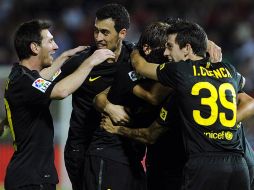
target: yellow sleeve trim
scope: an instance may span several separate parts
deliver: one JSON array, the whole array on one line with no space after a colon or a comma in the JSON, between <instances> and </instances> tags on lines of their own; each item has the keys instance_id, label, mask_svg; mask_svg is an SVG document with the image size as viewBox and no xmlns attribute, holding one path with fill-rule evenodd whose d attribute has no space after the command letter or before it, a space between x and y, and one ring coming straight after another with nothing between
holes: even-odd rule
<instances>
[{"instance_id":1,"label":"yellow sleeve trim","mask_svg":"<svg viewBox=\"0 0 254 190\"><path fill-rule=\"evenodd\" d=\"M7 117L10 129L11 134L14 142L13 141L14 150L17 151L17 146L15 142L15 135L13 127L11 112L8 101L7 102L6 98L4 98L4 101L7 114Z\"/></svg>"}]
</instances>

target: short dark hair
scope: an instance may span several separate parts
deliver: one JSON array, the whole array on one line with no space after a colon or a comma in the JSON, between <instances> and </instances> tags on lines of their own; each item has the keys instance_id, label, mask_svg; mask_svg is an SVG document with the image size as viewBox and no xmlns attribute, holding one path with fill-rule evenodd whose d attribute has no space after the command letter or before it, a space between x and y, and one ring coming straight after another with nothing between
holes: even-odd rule
<instances>
[{"instance_id":1,"label":"short dark hair","mask_svg":"<svg viewBox=\"0 0 254 190\"><path fill-rule=\"evenodd\" d=\"M14 43L15 49L19 59L22 60L29 58L31 55L35 55L34 54L31 49L30 46L31 43L34 42L40 45L42 40L41 31L45 29L49 29L51 26L51 22L47 20L30 20L32 21L25 22L20 25L16 31L14 37Z\"/></svg>"},{"instance_id":2,"label":"short dark hair","mask_svg":"<svg viewBox=\"0 0 254 190\"><path fill-rule=\"evenodd\" d=\"M96 18L99 20L102 20L110 18L115 22L115 26L114 26L116 31L119 32L123 29L128 29L130 25L130 17L128 11L122 5L118 4L108 4L104 6L97 10L96 14Z\"/></svg>"},{"instance_id":3,"label":"short dark hair","mask_svg":"<svg viewBox=\"0 0 254 190\"><path fill-rule=\"evenodd\" d=\"M165 50L165 44L167 41L167 30L169 26L167 23L163 22L154 22L150 24L149 24L142 33L140 37L138 42L137 47L140 53L146 60L146 61L151 62L158 63L162 63L167 61L167 58L163 55ZM143 47L145 44L149 45L152 51L147 55L144 53L143 48Z\"/></svg>"},{"instance_id":4,"label":"short dark hair","mask_svg":"<svg viewBox=\"0 0 254 190\"><path fill-rule=\"evenodd\" d=\"M193 50L193 51L196 55L204 57L206 53L207 45L207 36L205 32L202 27L195 23L188 21L181 21L179 22L175 22L177 23L170 25L172 26L168 28L167 33L168 35L173 34L177 34L176 39L176 43L178 43L180 48L181 48L185 47L188 42L191 46Z\"/></svg>"},{"instance_id":5,"label":"short dark hair","mask_svg":"<svg viewBox=\"0 0 254 190\"><path fill-rule=\"evenodd\" d=\"M151 48L164 47L167 40L167 30L169 26L167 23L161 22L154 22L150 24L149 24L142 33L137 44L138 49L142 49L143 45L148 44Z\"/></svg>"},{"instance_id":6,"label":"short dark hair","mask_svg":"<svg viewBox=\"0 0 254 190\"><path fill-rule=\"evenodd\" d=\"M180 18L171 17L167 17L163 22L164 22L170 25L170 26L176 24L180 22L182 22L186 21Z\"/></svg>"}]
</instances>

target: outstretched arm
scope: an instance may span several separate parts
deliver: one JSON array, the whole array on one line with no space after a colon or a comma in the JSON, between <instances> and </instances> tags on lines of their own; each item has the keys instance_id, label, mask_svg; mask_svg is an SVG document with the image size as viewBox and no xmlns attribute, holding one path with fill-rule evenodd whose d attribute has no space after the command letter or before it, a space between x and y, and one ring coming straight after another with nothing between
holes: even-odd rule
<instances>
[{"instance_id":1,"label":"outstretched arm","mask_svg":"<svg viewBox=\"0 0 254 190\"><path fill-rule=\"evenodd\" d=\"M80 87L82 83L83 83L94 66L98 65L108 59L114 59L115 55L111 50L107 49L100 49L95 51L92 55L85 60L83 62L74 72L57 83L54 87L50 95L51 99L62 99L73 93L76 89Z\"/></svg>"},{"instance_id":2,"label":"outstretched arm","mask_svg":"<svg viewBox=\"0 0 254 190\"><path fill-rule=\"evenodd\" d=\"M79 47L72 49L68 50L64 52L58 57L54 60L52 65L51 66L40 71L40 76L45 79L50 80L51 80L54 75L62 66L66 60L70 58L70 57L83 50L87 48L87 46L79 46Z\"/></svg>"},{"instance_id":3,"label":"outstretched arm","mask_svg":"<svg viewBox=\"0 0 254 190\"><path fill-rule=\"evenodd\" d=\"M138 50L133 50L133 52L131 54L131 61L134 68L136 69L137 73L141 74L141 75L154 80L158 80L156 70L159 65L160 64L150 63L149 63L140 55Z\"/></svg>"},{"instance_id":4,"label":"outstretched arm","mask_svg":"<svg viewBox=\"0 0 254 190\"><path fill-rule=\"evenodd\" d=\"M147 128L137 128L135 129L122 126L114 126L112 122L109 117L106 117L102 119L100 126L103 128L107 131L114 134L122 135L141 142L147 144L151 144L155 143L158 138L161 134L166 132L169 129L165 127L163 127L158 123L155 121Z\"/></svg>"}]
</instances>

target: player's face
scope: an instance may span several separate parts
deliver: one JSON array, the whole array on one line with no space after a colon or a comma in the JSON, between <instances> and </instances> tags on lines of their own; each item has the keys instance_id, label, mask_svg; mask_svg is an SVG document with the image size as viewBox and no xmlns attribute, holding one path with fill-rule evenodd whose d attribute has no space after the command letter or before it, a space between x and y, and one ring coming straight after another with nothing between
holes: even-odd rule
<instances>
[{"instance_id":1,"label":"player's face","mask_svg":"<svg viewBox=\"0 0 254 190\"><path fill-rule=\"evenodd\" d=\"M113 51L115 51L117 47L117 45L120 39L119 34L114 28L115 22L110 18L102 20L95 19L94 33L94 38L98 49L109 49Z\"/></svg>"},{"instance_id":2,"label":"player's face","mask_svg":"<svg viewBox=\"0 0 254 190\"><path fill-rule=\"evenodd\" d=\"M53 61L53 56L52 56L58 48L57 44L55 42L51 33L46 29L41 31L42 41L41 40L40 50L38 54L39 57L42 63L42 67L44 68L50 66L52 66L51 65Z\"/></svg>"},{"instance_id":3,"label":"player's face","mask_svg":"<svg viewBox=\"0 0 254 190\"><path fill-rule=\"evenodd\" d=\"M178 34L172 34L168 35L168 37L167 42L165 46L167 46L164 48L166 48L164 52L164 56L166 56L170 62L171 61L177 62L182 60L186 60L185 52L184 52L182 48L181 50L178 44L177 44L175 40L177 35Z\"/></svg>"}]
</instances>

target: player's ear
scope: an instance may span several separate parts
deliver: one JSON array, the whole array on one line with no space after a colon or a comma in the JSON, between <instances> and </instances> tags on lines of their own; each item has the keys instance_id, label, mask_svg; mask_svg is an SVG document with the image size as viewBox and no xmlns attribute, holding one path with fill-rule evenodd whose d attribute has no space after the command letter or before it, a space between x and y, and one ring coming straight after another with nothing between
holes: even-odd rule
<instances>
[{"instance_id":1,"label":"player's ear","mask_svg":"<svg viewBox=\"0 0 254 190\"><path fill-rule=\"evenodd\" d=\"M123 40L126 36L127 35L127 31L124 27L119 33L119 38Z\"/></svg>"},{"instance_id":2,"label":"player's ear","mask_svg":"<svg viewBox=\"0 0 254 190\"><path fill-rule=\"evenodd\" d=\"M184 55L186 57L193 53L191 45L190 45L188 42L184 48L183 47Z\"/></svg>"},{"instance_id":3,"label":"player's ear","mask_svg":"<svg viewBox=\"0 0 254 190\"><path fill-rule=\"evenodd\" d=\"M33 55L37 55L39 52L40 47L37 43L33 42L30 44L31 51L35 54Z\"/></svg>"},{"instance_id":4,"label":"player's ear","mask_svg":"<svg viewBox=\"0 0 254 190\"><path fill-rule=\"evenodd\" d=\"M143 47L143 51L145 55L149 55L150 54L152 50L150 46L148 44L144 44Z\"/></svg>"}]
</instances>

